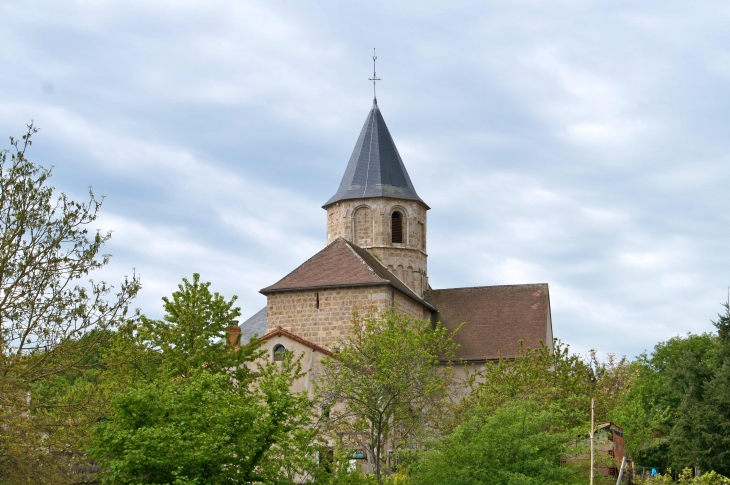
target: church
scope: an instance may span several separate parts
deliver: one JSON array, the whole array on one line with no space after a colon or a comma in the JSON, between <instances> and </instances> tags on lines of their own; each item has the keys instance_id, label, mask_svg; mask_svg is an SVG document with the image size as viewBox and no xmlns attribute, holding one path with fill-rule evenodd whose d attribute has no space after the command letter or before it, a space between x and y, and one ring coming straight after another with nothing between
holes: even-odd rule
<instances>
[{"instance_id":1,"label":"church","mask_svg":"<svg viewBox=\"0 0 730 485\"><path fill-rule=\"evenodd\" d=\"M431 209L416 191L375 98L336 192L322 207L326 212L327 236L326 246L277 282L260 290L267 298L267 306L240 325L242 342L257 336L273 361L281 359L284 349L302 356L306 374L301 388L311 388L310 372L322 356L331 354L347 334L354 311L384 310L391 308L417 319L439 321L450 331L465 323L454 339L459 346L456 355L459 362L479 366L491 360L517 357L521 343L534 349L542 342L551 347L553 340L549 292L547 283L436 289L430 286L428 274L428 235L427 212Z\"/></svg>"}]
</instances>

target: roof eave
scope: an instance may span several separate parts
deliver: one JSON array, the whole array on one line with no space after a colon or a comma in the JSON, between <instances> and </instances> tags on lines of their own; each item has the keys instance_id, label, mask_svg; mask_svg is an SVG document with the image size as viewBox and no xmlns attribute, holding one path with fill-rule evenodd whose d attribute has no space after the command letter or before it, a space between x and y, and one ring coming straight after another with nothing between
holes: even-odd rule
<instances>
[{"instance_id":1,"label":"roof eave","mask_svg":"<svg viewBox=\"0 0 730 485\"><path fill-rule=\"evenodd\" d=\"M312 290L321 290L343 288L359 287L382 286L392 286L391 282L385 281L380 282L361 283L353 284L323 285L310 286L302 287L280 288L273 289L265 288L259 291L261 294L265 295L273 293L278 293L299 291Z\"/></svg>"},{"instance_id":2,"label":"roof eave","mask_svg":"<svg viewBox=\"0 0 730 485\"><path fill-rule=\"evenodd\" d=\"M425 206L426 210L431 210L430 206L427 204L418 196L414 198L410 197L395 197L384 195L380 195L378 196L366 196L368 197L352 196L334 197L328 201L321 207L325 209L334 204L342 201L351 200L369 199L376 198L388 199L397 200L409 200L421 203Z\"/></svg>"},{"instance_id":3,"label":"roof eave","mask_svg":"<svg viewBox=\"0 0 730 485\"><path fill-rule=\"evenodd\" d=\"M258 341L261 342L268 340L276 336L283 336L300 343L314 350L322 353L331 357L333 356L333 353L327 349L305 339L282 328L278 328L270 332L259 338L258 337Z\"/></svg>"},{"instance_id":4,"label":"roof eave","mask_svg":"<svg viewBox=\"0 0 730 485\"><path fill-rule=\"evenodd\" d=\"M302 291L309 291L333 289L346 288L369 287L384 286L388 286L398 291L407 297L435 312L438 311L436 307L427 301L422 299L418 299L406 293L389 281L385 281L379 282L353 284L331 285L323 285L300 287L271 289L265 288L258 292L264 295L289 292Z\"/></svg>"}]
</instances>

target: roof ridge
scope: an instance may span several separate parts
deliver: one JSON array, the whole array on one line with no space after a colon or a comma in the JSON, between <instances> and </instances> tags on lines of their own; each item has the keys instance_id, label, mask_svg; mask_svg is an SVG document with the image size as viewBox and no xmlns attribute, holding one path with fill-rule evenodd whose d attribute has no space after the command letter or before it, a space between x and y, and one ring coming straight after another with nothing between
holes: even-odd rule
<instances>
[{"instance_id":1,"label":"roof ridge","mask_svg":"<svg viewBox=\"0 0 730 485\"><path fill-rule=\"evenodd\" d=\"M324 248L317 252L309 258L299 265L293 270L285 275L284 277L280 278L277 282L262 289L260 292L278 284L279 283L292 273L296 272L298 270L308 263L328 248L336 243L342 239L344 241L343 237L339 237L331 243L325 246Z\"/></svg>"},{"instance_id":2,"label":"roof ridge","mask_svg":"<svg viewBox=\"0 0 730 485\"><path fill-rule=\"evenodd\" d=\"M369 263L353 248L353 244L348 241L340 236L336 239L342 239L346 245L361 262L367 266L370 271L371 271L379 278L386 283L390 282L388 280L383 278L379 275L375 271Z\"/></svg>"},{"instance_id":3,"label":"roof ridge","mask_svg":"<svg viewBox=\"0 0 730 485\"><path fill-rule=\"evenodd\" d=\"M391 271L383 264L378 261L373 254L374 259L381 265L383 270L385 271L399 282L406 286L410 291L410 287L408 287L407 283L399 278L397 274ZM373 271L374 271L372 268L369 263L368 263L358 254L357 253L352 246L355 244L348 242L350 241L346 241L346 242L352 251L353 250L364 263L368 265L369 268ZM366 252L368 250L364 248L363 248L359 248ZM384 281L390 281L384 279ZM424 298L420 298L421 301ZM369 251L367 252L372 255Z\"/></svg>"},{"instance_id":4,"label":"roof ridge","mask_svg":"<svg viewBox=\"0 0 730 485\"><path fill-rule=\"evenodd\" d=\"M549 283L527 283L525 284L499 285L493 285L473 286L463 287L441 288L433 288L429 291L439 291L458 290L471 289L494 288L522 287L531 286L542 286L549 287Z\"/></svg>"},{"instance_id":5,"label":"roof ridge","mask_svg":"<svg viewBox=\"0 0 730 485\"><path fill-rule=\"evenodd\" d=\"M384 279L384 282L388 284L415 301L435 310L436 308L424 298L418 296L411 288L384 265L371 253L365 249L360 247L349 241L345 240L345 242L358 256L366 264L375 271L370 262L366 261L358 251L363 251L371 257L375 263L379 265L381 270L393 278L399 285L394 284L392 280L388 279ZM382 276L376 273L377 276L382 279Z\"/></svg>"}]
</instances>

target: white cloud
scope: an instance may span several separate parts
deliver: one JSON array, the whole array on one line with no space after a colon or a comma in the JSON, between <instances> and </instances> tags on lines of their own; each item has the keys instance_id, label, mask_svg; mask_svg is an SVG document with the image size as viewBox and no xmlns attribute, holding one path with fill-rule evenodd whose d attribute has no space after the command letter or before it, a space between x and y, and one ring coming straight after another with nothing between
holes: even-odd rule
<instances>
[{"instance_id":1,"label":"white cloud","mask_svg":"<svg viewBox=\"0 0 730 485\"><path fill-rule=\"evenodd\" d=\"M239 293L245 314L258 310L265 300L256 290L276 281L324 245L324 214L319 205L334 192L370 103L371 47L378 46L379 102L420 195L431 205L429 235L431 281L440 286L550 282L556 334L582 352L592 347L631 355L673 335L706 330L724 298L730 266L727 252L729 191L726 83L730 51L723 42L730 9L721 2L676 5L654 2L616 5L605 1L491 2L410 4L406 2L295 4L276 1L70 1L26 0L0 4L0 57L7 75L1 79L0 130L14 134L31 118L43 127L30 154L41 163L55 166L54 184L76 195L90 184L107 198L100 223L115 230L109 249L115 255L108 274L120 276L138 267L145 287L139 306L159 310L159 297L174 290L180 278L198 270L225 294ZM54 84L50 95L41 90L44 83Z\"/></svg>"}]
</instances>

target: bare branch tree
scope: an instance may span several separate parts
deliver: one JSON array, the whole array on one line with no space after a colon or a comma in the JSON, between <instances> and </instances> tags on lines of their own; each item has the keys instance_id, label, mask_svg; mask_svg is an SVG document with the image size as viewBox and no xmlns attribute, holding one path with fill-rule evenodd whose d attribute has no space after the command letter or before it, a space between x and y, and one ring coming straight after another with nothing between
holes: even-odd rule
<instances>
[{"instance_id":1,"label":"bare branch tree","mask_svg":"<svg viewBox=\"0 0 730 485\"><path fill-rule=\"evenodd\" d=\"M25 460L35 447L34 440L49 433L50 424L36 418L35 409L53 407L52 403L36 402L31 399L32 386L41 381L79 367L89 352L95 348L106 330L125 317L131 300L139 290L139 280L136 274L126 278L116 289L105 282L88 278L91 272L103 268L109 261L110 255L101 253L102 246L111 238L111 232L103 233L92 228L102 204L89 189L88 202L77 202L69 199L64 193L54 194L54 188L48 184L52 171L37 165L26 159L26 152L38 130L31 122L21 139L10 138L12 149L0 151L0 424L0 474L7 474L7 470L21 463L11 463L14 455L19 460ZM42 474L45 467L30 463Z\"/></svg>"}]
</instances>

